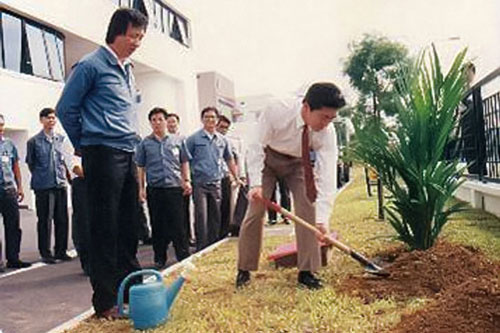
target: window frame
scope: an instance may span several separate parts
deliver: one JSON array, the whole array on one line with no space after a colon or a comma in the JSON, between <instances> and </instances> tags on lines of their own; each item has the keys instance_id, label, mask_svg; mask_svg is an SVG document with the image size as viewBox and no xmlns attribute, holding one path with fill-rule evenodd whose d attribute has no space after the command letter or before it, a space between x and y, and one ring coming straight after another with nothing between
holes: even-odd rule
<instances>
[{"instance_id":1,"label":"window frame","mask_svg":"<svg viewBox=\"0 0 500 333\"><path fill-rule=\"evenodd\" d=\"M0 68L5 68L4 52L3 39L3 28L2 17L3 12L1 10L0 12L0 51Z\"/></svg>"},{"instance_id":2,"label":"window frame","mask_svg":"<svg viewBox=\"0 0 500 333\"><path fill-rule=\"evenodd\" d=\"M32 71L31 75L42 78L47 79L53 79L53 78L45 37L45 33L43 29L37 26L30 24L26 22L23 22L24 24L27 41L27 47L29 50L30 59ZM41 47L41 49L33 48L36 46ZM37 54L43 50L44 54ZM45 67L40 68L41 64ZM42 69L45 73L41 73ZM36 35L31 35L33 33Z\"/></svg>"},{"instance_id":3,"label":"window frame","mask_svg":"<svg viewBox=\"0 0 500 333\"><path fill-rule=\"evenodd\" d=\"M66 74L64 61L65 57L65 38L64 34L52 28L34 20L24 17L9 10L2 8L0 10L0 36L1 50L0 57L2 57L2 62L0 62L0 68L7 70L56 82L64 82ZM3 19L4 13L21 21L21 55L19 71L6 68L5 59L4 31L3 30ZM27 25L31 26L40 30L48 69L49 77L34 74L33 72L31 51L27 34ZM54 36L57 50L57 56L58 64L61 68L62 76L60 80L55 78L51 66L53 66L50 59L46 36L49 34ZM60 50L60 44L62 44L63 50ZM63 58L60 57L62 53Z\"/></svg>"},{"instance_id":4,"label":"window frame","mask_svg":"<svg viewBox=\"0 0 500 333\"><path fill-rule=\"evenodd\" d=\"M10 12L6 11L0 10L1 15L2 13L2 18L1 22L2 26L2 39L1 37L2 43L2 50L4 55L3 60L2 68L3 68L10 71L18 72L22 72L23 50L23 40L22 19ZM7 52L4 44L3 44L5 40L5 35L4 37L5 32L3 28L4 23L6 22L4 14L5 14L19 21L19 27L20 37L19 44L20 42L19 59L19 69L15 69L7 68Z\"/></svg>"},{"instance_id":5,"label":"window frame","mask_svg":"<svg viewBox=\"0 0 500 333\"><path fill-rule=\"evenodd\" d=\"M191 27L190 20L186 17L182 15L161 0L110 0L115 6L117 1L120 7L134 8L140 10L136 2L141 1L145 10L149 20L149 28L158 31L188 48L191 48ZM176 20L179 27L180 35L179 39L172 37L172 27L174 19Z\"/></svg>"}]
</instances>

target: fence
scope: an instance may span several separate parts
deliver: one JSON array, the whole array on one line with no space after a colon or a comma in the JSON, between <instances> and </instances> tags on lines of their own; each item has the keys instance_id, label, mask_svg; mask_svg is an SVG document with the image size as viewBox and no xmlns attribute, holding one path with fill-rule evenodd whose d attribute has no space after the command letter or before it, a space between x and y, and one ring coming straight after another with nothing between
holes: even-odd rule
<instances>
[{"instance_id":1,"label":"fence","mask_svg":"<svg viewBox=\"0 0 500 333\"><path fill-rule=\"evenodd\" d=\"M500 78L500 68L498 68L483 79L472 86L463 100L458 112L460 117L456 140L452 140L452 144L456 144L456 150L462 161L467 164L468 177L478 179L484 181L500 182L500 85L492 85L495 89L493 93L485 91L485 86L491 86L493 82Z\"/></svg>"}]
</instances>

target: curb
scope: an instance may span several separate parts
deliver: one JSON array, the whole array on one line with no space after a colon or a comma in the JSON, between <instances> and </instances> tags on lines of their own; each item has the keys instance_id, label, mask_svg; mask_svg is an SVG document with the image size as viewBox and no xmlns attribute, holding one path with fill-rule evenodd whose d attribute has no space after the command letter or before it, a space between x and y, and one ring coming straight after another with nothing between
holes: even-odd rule
<instances>
[{"instance_id":1,"label":"curb","mask_svg":"<svg viewBox=\"0 0 500 333\"><path fill-rule=\"evenodd\" d=\"M184 264L200 257L214 250L219 246L228 241L231 238L225 238L223 239L196 253L195 253L179 262L176 263L161 271L161 275L167 275L183 266ZM83 321L90 317L95 313L93 307L65 322L47 332L48 333L62 333L67 330L73 329L74 328Z\"/></svg>"}]
</instances>

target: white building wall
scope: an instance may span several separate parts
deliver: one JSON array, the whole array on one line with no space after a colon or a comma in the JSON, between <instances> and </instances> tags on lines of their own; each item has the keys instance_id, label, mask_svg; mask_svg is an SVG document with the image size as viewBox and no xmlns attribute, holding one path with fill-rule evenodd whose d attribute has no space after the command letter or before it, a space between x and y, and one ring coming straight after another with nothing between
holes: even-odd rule
<instances>
[{"instance_id":1,"label":"white building wall","mask_svg":"<svg viewBox=\"0 0 500 333\"><path fill-rule=\"evenodd\" d=\"M3 4L8 8L19 14L33 19L65 34L70 33L97 45L103 45L110 17L116 8L110 0L87 0L83 1L67 0L48 0L44 1L34 0L2 0ZM196 78L194 68L194 56L191 48L186 47L164 34L150 27L147 32L141 47L133 55L131 59L174 78L183 83L181 88L182 94L176 93L183 101L178 104L184 109L177 111L190 127L194 118L187 114L197 109L197 101ZM191 15L187 8L183 8L177 1L168 1L167 4L181 13L188 19ZM72 56L67 54L68 59ZM67 49L67 53L72 51Z\"/></svg>"},{"instance_id":2,"label":"white building wall","mask_svg":"<svg viewBox=\"0 0 500 333\"><path fill-rule=\"evenodd\" d=\"M216 87L215 80L216 82L215 72L209 72L205 73L201 73L197 74L198 97L198 101L200 110L208 106L216 106L216 90L215 85Z\"/></svg>"},{"instance_id":3,"label":"white building wall","mask_svg":"<svg viewBox=\"0 0 500 333\"><path fill-rule=\"evenodd\" d=\"M197 74L198 100L200 110L206 107L211 106L216 107L220 113L224 115L230 119L233 118L233 113L237 107L235 96L234 82L217 72L204 72Z\"/></svg>"},{"instance_id":4,"label":"white building wall","mask_svg":"<svg viewBox=\"0 0 500 333\"><path fill-rule=\"evenodd\" d=\"M7 117L6 124L8 128L26 129L31 133L39 130L38 112L45 107L54 107L63 88L63 84L5 70L0 68L0 99L2 102L0 108L1 112Z\"/></svg>"},{"instance_id":5,"label":"white building wall","mask_svg":"<svg viewBox=\"0 0 500 333\"><path fill-rule=\"evenodd\" d=\"M140 87L142 100L139 112L139 129L142 137L151 132L151 129L147 117L150 110L155 107L160 107L164 108L169 112L177 113L178 108L178 104L176 92L178 89L177 83L173 80L168 78L163 74L156 72L139 74L136 78L136 84Z\"/></svg>"},{"instance_id":6,"label":"white building wall","mask_svg":"<svg viewBox=\"0 0 500 333\"><path fill-rule=\"evenodd\" d=\"M142 94L143 104L140 109L139 120L140 133L144 135L150 131L146 115L153 106L160 106L176 113L181 117L181 128L184 133L190 133L199 126L197 88L193 50L183 45L164 34L154 29L150 26L141 46L131 58L136 65L134 70L138 87ZM70 71L71 66L85 54L104 44L108 24L112 14L117 7L109 0L0 0L1 6L21 16L28 18L54 29L65 35L65 54L66 76ZM0 68L0 98L1 102L0 113L5 114L8 130L6 134L15 136L17 147L26 146L25 137L30 137L40 130L38 112L44 107L55 107L63 87L63 83L47 80L24 74L17 73ZM164 2L188 19L191 17L190 12L179 3L174 0ZM24 163L25 154L21 155L25 189L28 193L30 175ZM32 207L32 200L28 197L25 201Z\"/></svg>"},{"instance_id":7,"label":"white building wall","mask_svg":"<svg viewBox=\"0 0 500 333\"><path fill-rule=\"evenodd\" d=\"M34 197L30 189L30 172L25 162L27 140L41 129L38 115L39 111L45 107L54 107L62 90L63 84L5 70L0 69L0 113L4 115L6 123L6 127L5 136L12 139L18 150L23 181L23 188L25 192L25 198L23 204L33 208L34 205ZM62 133L60 125L57 130Z\"/></svg>"}]
</instances>

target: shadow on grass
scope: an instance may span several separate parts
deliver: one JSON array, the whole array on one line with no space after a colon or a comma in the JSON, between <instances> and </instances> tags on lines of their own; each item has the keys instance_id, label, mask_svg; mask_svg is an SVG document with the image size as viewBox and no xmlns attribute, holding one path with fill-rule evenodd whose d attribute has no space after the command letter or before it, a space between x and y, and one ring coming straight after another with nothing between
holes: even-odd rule
<instances>
[{"instance_id":1,"label":"shadow on grass","mask_svg":"<svg viewBox=\"0 0 500 333\"><path fill-rule=\"evenodd\" d=\"M464 227L469 228L473 228L487 232L489 232L492 236L496 238L500 238L500 218L492 214L481 209L472 208L469 204L466 210L451 217L450 219L450 223L461 223Z\"/></svg>"}]
</instances>

